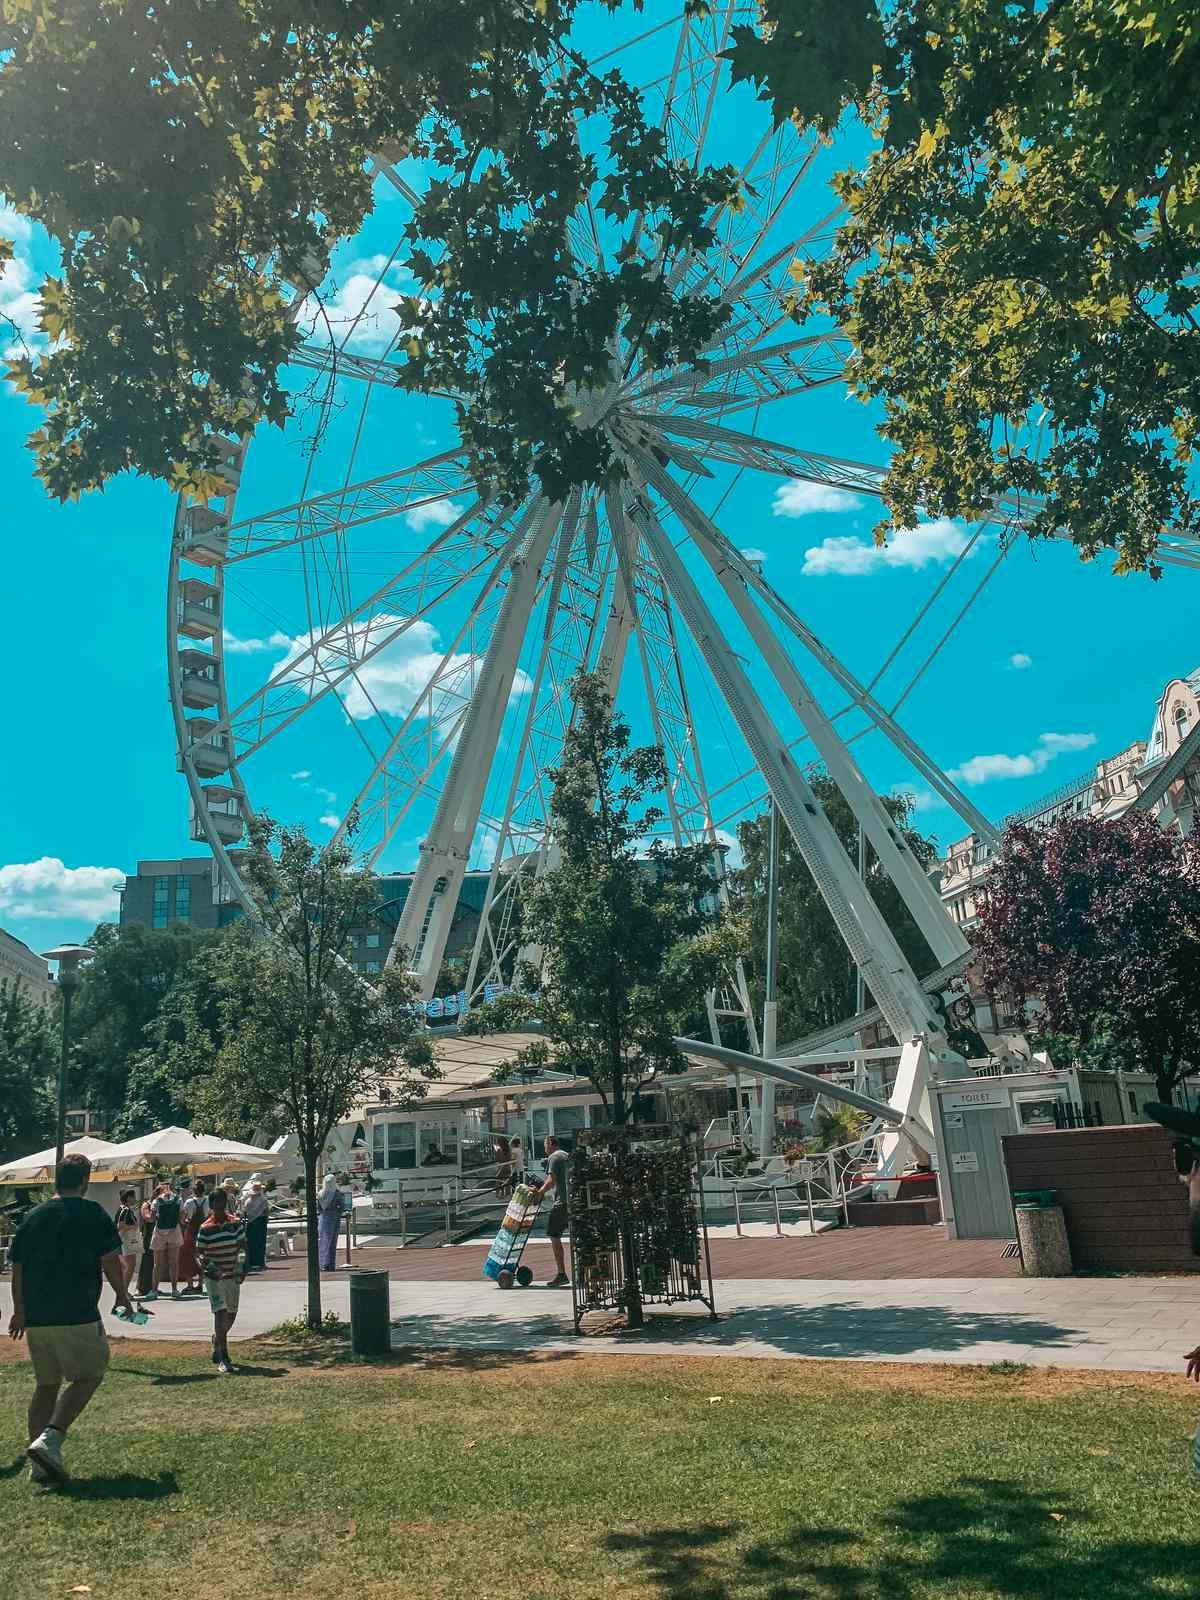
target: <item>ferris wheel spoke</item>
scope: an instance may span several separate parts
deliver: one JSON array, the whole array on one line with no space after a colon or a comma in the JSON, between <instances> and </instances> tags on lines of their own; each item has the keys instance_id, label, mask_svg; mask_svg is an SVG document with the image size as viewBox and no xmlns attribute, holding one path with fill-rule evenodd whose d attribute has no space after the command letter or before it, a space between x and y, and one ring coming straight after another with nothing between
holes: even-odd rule
<instances>
[{"instance_id":1,"label":"ferris wheel spoke","mask_svg":"<svg viewBox=\"0 0 1200 1600\"><path fill-rule=\"evenodd\" d=\"M246 759L321 700L346 685L364 666L391 646L504 552L517 546L520 530L504 538L497 527L483 538L472 529L478 507L473 507L406 567L355 608L290 652L264 685L242 700L214 730L232 735L237 761Z\"/></svg>"},{"instance_id":2,"label":"ferris wheel spoke","mask_svg":"<svg viewBox=\"0 0 1200 1600\"><path fill-rule=\"evenodd\" d=\"M293 547L299 543L404 513L415 513L465 492L477 493L464 451L447 451L408 468L295 502L290 505L243 519L229 527L226 567Z\"/></svg>"},{"instance_id":3,"label":"ferris wheel spoke","mask_svg":"<svg viewBox=\"0 0 1200 1600\"><path fill-rule=\"evenodd\" d=\"M502 605L476 680L460 738L426 838L409 896L398 924L389 960L403 951L426 997L432 993L477 827L505 713L512 692L521 649L535 601L541 569L562 520L562 509L539 495L521 521L522 543L514 554Z\"/></svg>"}]
</instances>

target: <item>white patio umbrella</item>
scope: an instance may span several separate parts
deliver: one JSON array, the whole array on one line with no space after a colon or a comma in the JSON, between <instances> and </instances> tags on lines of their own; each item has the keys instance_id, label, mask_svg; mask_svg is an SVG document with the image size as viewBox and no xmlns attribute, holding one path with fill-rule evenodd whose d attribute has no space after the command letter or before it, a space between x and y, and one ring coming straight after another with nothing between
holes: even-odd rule
<instances>
[{"instance_id":1,"label":"white patio umbrella","mask_svg":"<svg viewBox=\"0 0 1200 1600\"><path fill-rule=\"evenodd\" d=\"M98 1159L105 1168L127 1174L143 1171L155 1164L170 1167L186 1167L195 1175L237 1170L260 1170L278 1166L281 1160L272 1151L206 1134L196 1134L180 1127L168 1127L112 1147Z\"/></svg>"},{"instance_id":2,"label":"white patio umbrella","mask_svg":"<svg viewBox=\"0 0 1200 1600\"><path fill-rule=\"evenodd\" d=\"M28 1185L53 1181L56 1160L56 1149L51 1147L32 1155L16 1159L0 1166L0 1184ZM117 1170L100 1170L97 1163L118 1147L111 1142L91 1136L83 1136L67 1143L64 1147L64 1154L82 1154L93 1162L93 1180L108 1181L120 1176Z\"/></svg>"}]
</instances>

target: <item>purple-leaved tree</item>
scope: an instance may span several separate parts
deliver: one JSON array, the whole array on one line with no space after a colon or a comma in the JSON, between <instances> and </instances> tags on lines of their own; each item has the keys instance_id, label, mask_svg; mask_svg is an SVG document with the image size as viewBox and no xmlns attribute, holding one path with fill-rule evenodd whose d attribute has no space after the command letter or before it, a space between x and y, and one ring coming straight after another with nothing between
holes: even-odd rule
<instances>
[{"instance_id":1,"label":"purple-leaved tree","mask_svg":"<svg viewBox=\"0 0 1200 1600\"><path fill-rule=\"evenodd\" d=\"M989 986L1024 1000L1041 999L1051 1044L1088 1063L1143 1070L1155 1076L1159 1098L1170 1102L1175 1085L1200 1061L1200 843L1162 830L1153 819L1133 812L1119 819L1072 817L1043 830L1022 823L1009 826L981 908L977 944L982 972Z\"/></svg>"}]
</instances>

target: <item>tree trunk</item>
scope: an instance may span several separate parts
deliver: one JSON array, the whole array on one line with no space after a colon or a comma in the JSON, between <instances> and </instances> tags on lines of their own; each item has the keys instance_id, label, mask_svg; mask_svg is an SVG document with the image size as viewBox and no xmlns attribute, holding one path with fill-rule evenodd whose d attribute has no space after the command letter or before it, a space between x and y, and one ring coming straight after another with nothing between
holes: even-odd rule
<instances>
[{"instance_id":1,"label":"tree trunk","mask_svg":"<svg viewBox=\"0 0 1200 1600\"><path fill-rule=\"evenodd\" d=\"M623 1217L620 1226L621 1248L626 1294L627 1327L631 1329L644 1327L644 1314L641 1295L633 1228L631 1219ZM619 1071L614 1080L613 1111L614 1125L622 1127L628 1124L629 1107L626 1098L623 1077Z\"/></svg>"},{"instance_id":2,"label":"tree trunk","mask_svg":"<svg viewBox=\"0 0 1200 1600\"><path fill-rule=\"evenodd\" d=\"M320 1274L317 1193L317 1156L305 1152L303 1158L304 1162L306 1205L306 1246L308 1290L307 1323L311 1330L319 1333L322 1323L321 1288Z\"/></svg>"}]
</instances>

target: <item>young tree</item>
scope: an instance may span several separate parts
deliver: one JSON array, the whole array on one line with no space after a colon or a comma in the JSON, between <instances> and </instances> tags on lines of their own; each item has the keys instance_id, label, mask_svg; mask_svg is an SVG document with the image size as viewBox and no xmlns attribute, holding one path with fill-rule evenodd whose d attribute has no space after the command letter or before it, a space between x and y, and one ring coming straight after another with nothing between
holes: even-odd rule
<instances>
[{"instance_id":1,"label":"young tree","mask_svg":"<svg viewBox=\"0 0 1200 1600\"><path fill-rule=\"evenodd\" d=\"M300 827L279 826L262 814L251 823L243 869L257 906L262 927L244 925L224 939L211 956L219 997L219 1020L196 1016L191 1036L207 1033L211 1041L211 1069L193 1082L192 1105L195 1120L215 1129L231 1118L277 1119L296 1136L310 1202L306 1214L309 1326L320 1328L321 1308L316 1182L318 1166L333 1128L386 1077L393 1105L409 1106L425 1095L428 1079L436 1075L421 1012L413 1003L413 988L400 963L390 964L371 987L347 964L352 930L371 919L379 898L373 874L354 863L351 829L342 840L319 851Z\"/></svg>"},{"instance_id":2,"label":"young tree","mask_svg":"<svg viewBox=\"0 0 1200 1600\"><path fill-rule=\"evenodd\" d=\"M1017 823L1007 828L999 857L987 883L976 940L981 972L989 987L1024 1000L1041 999L1046 1029L1077 1057L1107 1066L1122 1065L1153 1074L1160 1099L1170 1101L1175 1086L1200 1059L1200 842L1163 831L1152 818L1130 812L1120 819L1071 818L1043 830Z\"/></svg>"},{"instance_id":3,"label":"young tree","mask_svg":"<svg viewBox=\"0 0 1200 1600\"><path fill-rule=\"evenodd\" d=\"M58 1012L30 999L15 982L0 980L0 1162L47 1147L53 1141L56 1117L57 1040L52 1026Z\"/></svg>"},{"instance_id":4,"label":"young tree","mask_svg":"<svg viewBox=\"0 0 1200 1600\"><path fill-rule=\"evenodd\" d=\"M1016 497L1032 535L1067 534L1086 558L1112 547L1119 571L1149 568L1163 527L1200 532L1200 502L1192 492L1190 464L1200 433L1200 130L1195 89L1200 61L1200 12L1177 0L762 0L758 25L734 28L733 75L754 80L780 120L793 116L829 131L851 106L876 139L869 160L837 181L849 215L827 260L810 267L793 263L801 312L827 311L854 340L847 376L859 397L883 401L890 454L881 537L929 515L974 517L1003 494Z\"/></svg>"},{"instance_id":5,"label":"young tree","mask_svg":"<svg viewBox=\"0 0 1200 1600\"><path fill-rule=\"evenodd\" d=\"M330 251L357 232L372 206L371 155L420 162L432 181L410 220L400 261L418 288L398 305L393 380L424 391L469 395L462 430L484 476L522 487L532 470L556 497L566 485L602 476L612 451L605 431L578 423L575 390L609 381L611 341L627 326L659 363L704 351L729 314L715 285L694 289L672 277L672 266L712 241L712 208L741 199L734 173L672 160L667 142L614 62L593 74L569 41L579 12L619 10L622 0L409 0L404 4L255 0L199 9L171 0L149 7L126 0L23 0L0 9L0 193L47 228L62 248L63 275L41 284L42 326L52 345L14 359L9 379L47 414L31 440L39 475L52 495L74 496L131 467L204 497L216 492L214 433L238 435L264 419L282 426L292 405L280 371L313 322L335 343L344 336L321 306ZM585 197L625 246L613 264L579 267L567 229ZM296 295L311 297L298 320Z\"/></svg>"},{"instance_id":6,"label":"young tree","mask_svg":"<svg viewBox=\"0 0 1200 1600\"><path fill-rule=\"evenodd\" d=\"M631 748L629 724L615 711L601 678L581 673L571 683L575 711L558 768L551 771L549 842L557 861L524 895L524 934L541 954L536 970L518 971L519 990L476 1012L473 1026L483 1031L536 1023L541 1035L501 1070L504 1077L549 1067L590 1080L617 1126L631 1121L638 1094L657 1078L684 1070L687 1058L674 1042L735 952L734 928L718 913L712 845L671 848L646 839L665 822L665 813L645 800L666 787L666 767L660 747ZM622 1230L628 1325L640 1326L642 1314L632 1235Z\"/></svg>"},{"instance_id":7,"label":"young tree","mask_svg":"<svg viewBox=\"0 0 1200 1600\"><path fill-rule=\"evenodd\" d=\"M552 785L548 839L558 861L525 892L525 935L540 951L540 966L518 974L519 990L476 1012L477 1025L500 1027L527 1021L538 1023L541 1036L519 1054L513 1072L549 1065L592 1081L615 1125L629 1121L637 1094L657 1077L683 1071L687 1060L673 1040L720 974L734 947L733 929L718 915L712 845L702 844L673 849L647 839L666 819L663 811L645 800L666 787L665 763L659 746L631 748L631 731L598 677L580 673L573 681L574 719L564 741L560 766L547 774Z\"/></svg>"},{"instance_id":8,"label":"young tree","mask_svg":"<svg viewBox=\"0 0 1200 1600\"><path fill-rule=\"evenodd\" d=\"M842 1021L854 1013L856 996L855 965L805 863L787 829L781 829L779 857L778 966L779 1035L781 1041ZM744 864L730 874L735 907L748 929L746 969L754 1005L761 1010L765 964L769 813L739 823L738 836ZM927 975L938 965L893 881L883 872L868 843L865 856L866 885L918 977ZM812 786L849 856L858 865L858 831L855 816L834 781L822 773L812 778ZM912 804L908 796L887 796L883 802L924 868L936 858L936 844L912 828Z\"/></svg>"}]
</instances>

